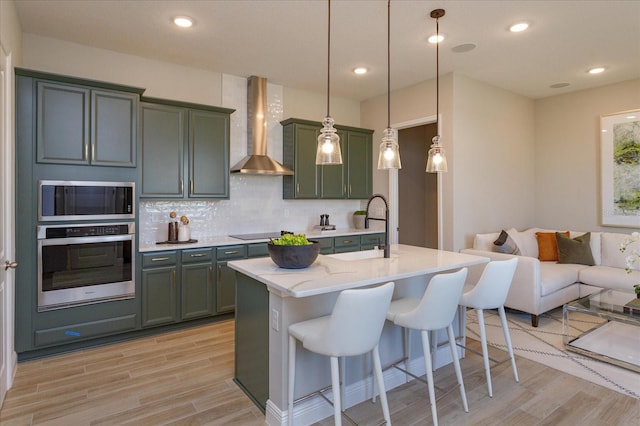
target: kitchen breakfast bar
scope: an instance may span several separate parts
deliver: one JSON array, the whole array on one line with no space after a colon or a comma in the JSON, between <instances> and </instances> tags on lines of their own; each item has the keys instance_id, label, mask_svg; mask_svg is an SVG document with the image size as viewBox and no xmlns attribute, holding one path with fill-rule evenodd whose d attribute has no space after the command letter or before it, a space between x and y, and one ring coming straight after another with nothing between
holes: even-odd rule
<instances>
[{"instance_id":1,"label":"kitchen breakfast bar","mask_svg":"<svg viewBox=\"0 0 640 426\"><path fill-rule=\"evenodd\" d=\"M392 245L390 258L384 258L381 249L320 256L310 267L302 269L281 269L269 257L228 262L228 266L236 271L236 314L235 381L260 408L264 409L266 423L270 425L284 425L287 421L287 382L288 326L297 322L330 314L339 293L343 290L377 285L392 281L396 284L393 298L406 297L421 298L429 280L434 274L454 271L460 268L489 262L489 258L440 250L404 245ZM349 407L372 397L375 384L371 377L371 358L364 356L344 359L341 375L344 388L343 407ZM299 349L296 359L296 399L328 386L330 382L329 358ZM403 357L401 330L387 321L384 328L379 346L382 365L389 365ZM306 424L317 421L332 414L332 407L319 397L312 397L296 404L294 408L295 424ZM418 333L414 333L408 365L411 372L418 375L424 374L424 363ZM385 387L389 390L406 382L409 377L395 369L388 369L384 375ZM434 368L451 363L451 356L445 344L434 356ZM459 311L457 325L454 329L458 337L464 324L463 312ZM439 342L446 342L445 331L435 339L436 350ZM425 401L429 400L425 386Z\"/></svg>"}]
</instances>

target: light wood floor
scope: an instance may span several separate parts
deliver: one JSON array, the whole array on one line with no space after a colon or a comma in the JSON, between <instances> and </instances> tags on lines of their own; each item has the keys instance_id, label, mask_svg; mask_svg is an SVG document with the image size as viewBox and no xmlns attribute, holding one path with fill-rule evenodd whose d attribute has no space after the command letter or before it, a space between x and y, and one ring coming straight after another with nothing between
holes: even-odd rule
<instances>
[{"instance_id":1,"label":"light wood floor","mask_svg":"<svg viewBox=\"0 0 640 426\"><path fill-rule=\"evenodd\" d=\"M218 323L83 351L19 364L13 388L8 393L0 413L0 425L213 425L263 425L263 415L233 382L233 321ZM517 359L521 383L514 382L509 362L492 367L494 398L488 398L480 357L469 354L462 362L470 413L463 412L457 389L445 392L456 381L452 366L443 367L435 373L439 398L437 403L440 425L639 425L640 401L549 368L523 358ZM414 381L388 393L392 422L396 425L432 425L425 384ZM382 417L379 404L365 402L347 410L348 414L362 425L380 424ZM318 425L334 424L330 416ZM495 351L494 358L504 358L504 352Z\"/></svg>"}]
</instances>

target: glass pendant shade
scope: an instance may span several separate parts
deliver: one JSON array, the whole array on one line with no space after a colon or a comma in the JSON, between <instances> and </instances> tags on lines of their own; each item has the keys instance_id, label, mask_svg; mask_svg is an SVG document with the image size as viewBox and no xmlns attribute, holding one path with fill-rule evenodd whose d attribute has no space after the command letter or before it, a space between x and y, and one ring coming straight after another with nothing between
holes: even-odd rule
<instances>
[{"instance_id":1,"label":"glass pendant shade","mask_svg":"<svg viewBox=\"0 0 640 426\"><path fill-rule=\"evenodd\" d=\"M393 169L401 169L401 164L399 150L399 146L396 140L394 128L386 128L379 148L378 170Z\"/></svg>"},{"instance_id":2,"label":"glass pendant shade","mask_svg":"<svg viewBox=\"0 0 640 426\"><path fill-rule=\"evenodd\" d=\"M430 148L428 154L428 158L426 168L426 172L447 172L447 162L444 149L439 143L440 136L435 136L432 140L433 143Z\"/></svg>"},{"instance_id":3,"label":"glass pendant shade","mask_svg":"<svg viewBox=\"0 0 640 426\"><path fill-rule=\"evenodd\" d=\"M323 127L320 131L317 141L316 164L319 165L339 165L343 164L340 143L340 139L336 129L333 126L335 121L328 115L323 121Z\"/></svg>"}]
</instances>

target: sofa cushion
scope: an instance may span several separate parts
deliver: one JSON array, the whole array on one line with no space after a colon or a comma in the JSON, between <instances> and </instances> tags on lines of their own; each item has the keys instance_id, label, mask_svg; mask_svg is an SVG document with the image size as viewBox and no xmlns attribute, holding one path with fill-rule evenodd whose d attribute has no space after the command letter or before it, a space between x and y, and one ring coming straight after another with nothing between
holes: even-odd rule
<instances>
[{"instance_id":1,"label":"sofa cushion","mask_svg":"<svg viewBox=\"0 0 640 426\"><path fill-rule=\"evenodd\" d=\"M606 266L593 266L579 270L579 279L582 283L599 287L623 290L629 291L631 295L633 290L633 285L640 283L640 271L633 271L630 273L626 273L624 269Z\"/></svg>"},{"instance_id":2,"label":"sofa cushion","mask_svg":"<svg viewBox=\"0 0 640 426\"><path fill-rule=\"evenodd\" d=\"M584 265L574 264L559 264L555 262L540 262L540 277L541 295L544 296L548 295L566 287L578 281L579 279L579 272L583 269L588 267Z\"/></svg>"},{"instance_id":3,"label":"sofa cushion","mask_svg":"<svg viewBox=\"0 0 640 426\"><path fill-rule=\"evenodd\" d=\"M635 250L640 252L640 242L636 242L629 245L624 253L620 252L621 245L630 234L618 233L612 233L604 232L601 234L602 256L602 261L601 265L616 268L620 268L623 273L627 265L626 260L627 256ZM631 268L635 270L640 270L640 262L636 262Z\"/></svg>"},{"instance_id":4,"label":"sofa cushion","mask_svg":"<svg viewBox=\"0 0 640 426\"><path fill-rule=\"evenodd\" d=\"M500 233L492 233L476 234L474 238L473 248L478 250L493 251L493 242L499 237Z\"/></svg>"},{"instance_id":5,"label":"sofa cushion","mask_svg":"<svg viewBox=\"0 0 640 426\"><path fill-rule=\"evenodd\" d=\"M514 240L510 237L506 231L502 230L500 234L497 239L493 242L493 246L492 248L494 252L509 254L518 255L520 254L520 250Z\"/></svg>"},{"instance_id":6,"label":"sofa cushion","mask_svg":"<svg viewBox=\"0 0 640 426\"><path fill-rule=\"evenodd\" d=\"M535 235L537 228L532 228L525 231L519 232L514 228L510 228L507 232L511 238L515 241L520 251L520 255L537 258L538 256L538 247Z\"/></svg>"},{"instance_id":7,"label":"sofa cushion","mask_svg":"<svg viewBox=\"0 0 640 426\"><path fill-rule=\"evenodd\" d=\"M601 232L590 232L590 243L591 251L594 261L594 265L601 265ZM570 238L575 238L579 236L583 235L587 232L581 231L570 231Z\"/></svg>"},{"instance_id":8,"label":"sofa cushion","mask_svg":"<svg viewBox=\"0 0 640 426\"><path fill-rule=\"evenodd\" d=\"M536 237L538 246L538 259L541 261L558 261L558 248L556 238L556 232L535 232ZM564 236L569 237L569 233L570 232L566 231L559 234L566 235Z\"/></svg>"},{"instance_id":9,"label":"sofa cushion","mask_svg":"<svg viewBox=\"0 0 640 426\"><path fill-rule=\"evenodd\" d=\"M565 264L581 264L591 266L595 264L591 250L590 241L591 234L587 233L572 239L562 233L556 233L558 256L558 263Z\"/></svg>"}]
</instances>

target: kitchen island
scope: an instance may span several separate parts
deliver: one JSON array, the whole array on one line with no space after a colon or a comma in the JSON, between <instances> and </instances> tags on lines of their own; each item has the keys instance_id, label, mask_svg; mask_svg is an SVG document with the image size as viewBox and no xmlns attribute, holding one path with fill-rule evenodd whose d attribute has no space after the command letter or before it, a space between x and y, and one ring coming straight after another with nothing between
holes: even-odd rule
<instances>
[{"instance_id":1,"label":"kitchen island","mask_svg":"<svg viewBox=\"0 0 640 426\"><path fill-rule=\"evenodd\" d=\"M377 285L391 281L396 283L394 297L421 297L431 276L440 272L451 271L464 267L488 262L489 258L405 245L391 245L391 258L383 258L380 250L365 251L321 256L308 268L295 270L278 268L269 257L228 262L229 267L236 271L236 339L235 380L265 412L267 425L286 425L288 325L330 313L341 290ZM296 360L296 399L328 385L330 378L328 358L300 350ZM370 376L370 359L363 357L348 357L343 375L345 387L344 408L371 398L373 382ZM383 365L402 358L402 343L400 329L387 322L380 343L380 351ZM297 423L308 424L332 414L332 408L319 398L312 398L295 405L294 414ZM406 382L406 375L392 369L385 372L385 386L391 389ZM416 349L410 355L410 370L417 374L424 374L424 364L421 353ZM434 364L436 368L451 362L447 348L437 352ZM437 337L436 342L447 341L444 334ZM421 348L417 341L412 348Z\"/></svg>"}]
</instances>

